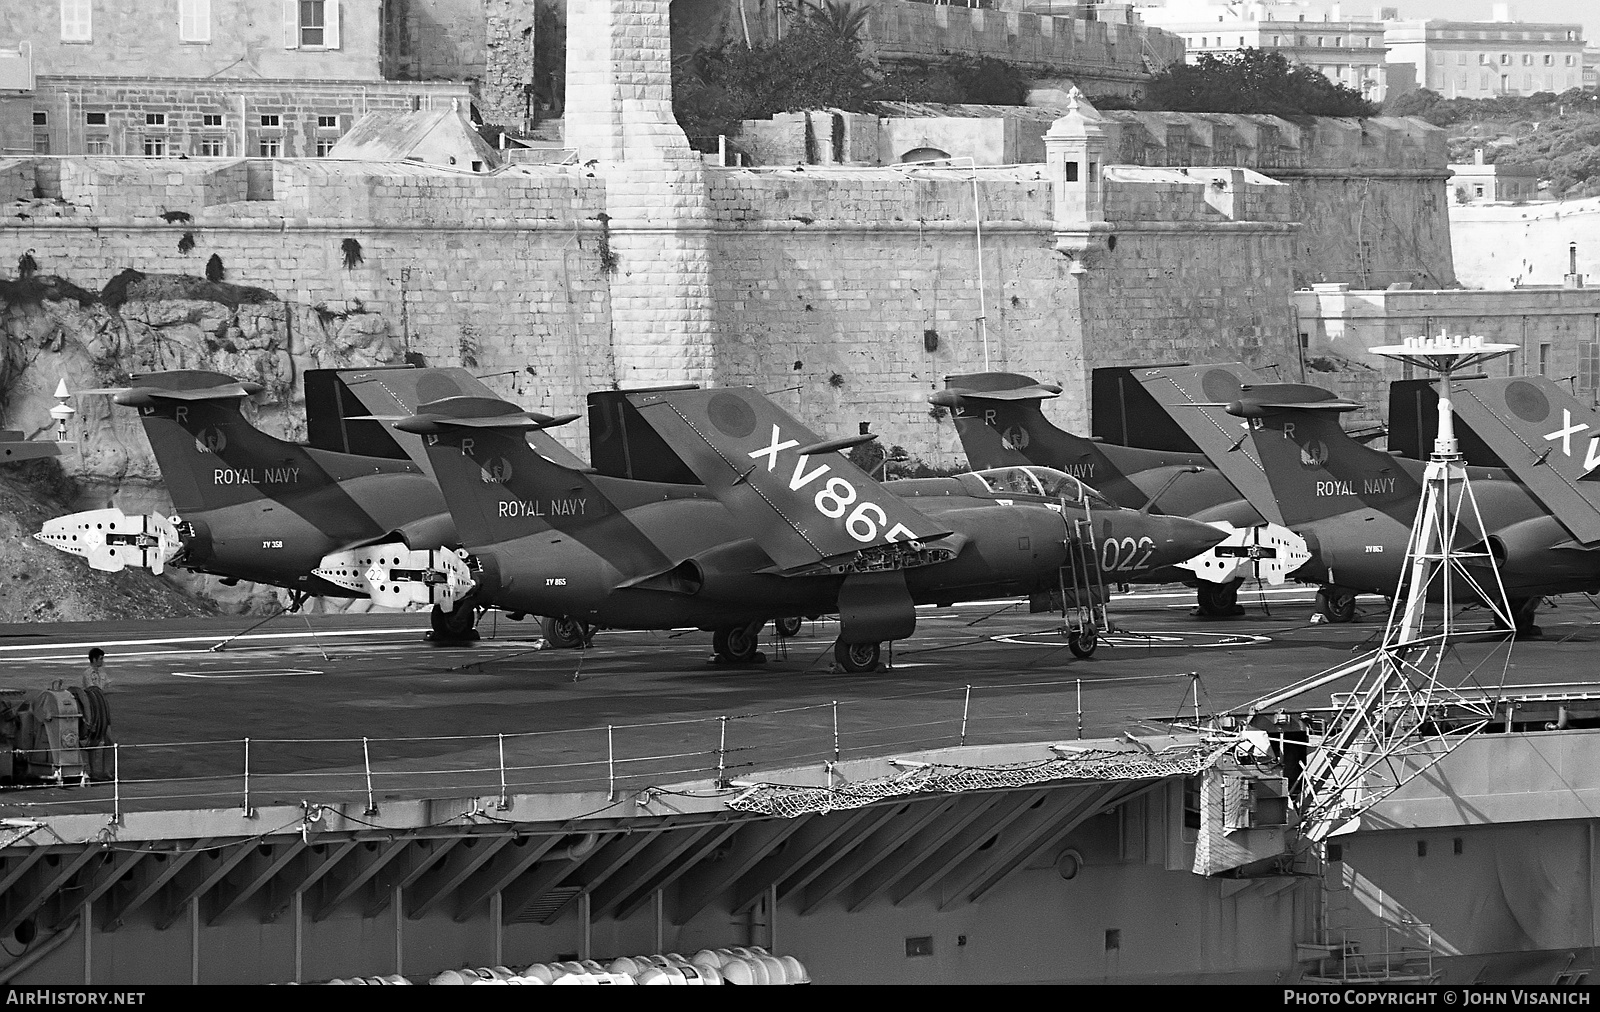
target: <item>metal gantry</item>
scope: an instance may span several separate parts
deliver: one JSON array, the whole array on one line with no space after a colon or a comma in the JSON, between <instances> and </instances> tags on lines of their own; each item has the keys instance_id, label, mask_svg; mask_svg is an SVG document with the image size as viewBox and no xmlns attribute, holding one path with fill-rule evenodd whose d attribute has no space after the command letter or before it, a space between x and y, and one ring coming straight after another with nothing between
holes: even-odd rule
<instances>
[{"instance_id":1,"label":"metal gantry","mask_svg":"<svg viewBox=\"0 0 1600 1012\"><path fill-rule=\"evenodd\" d=\"M1301 837L1316 844L1351 824L1365 811L1438 762L1494 717L1498 691L1484 689L1477 674L1498 667L1497 685L1503 683L1516 625L1454 432L1450 383L1452 374L1514 351L1517 346L1443 334L1372 349L1376 353L1439 375L1438 430L1381 647L1371 654L1352 691L1338 695L1320 741L1311 747L1300 786ZM1470 631L1457 628L1456 613L1464 599L1483 603L1495 619L1495 629ZM1491 649L1471 663L1459 655L1458 644L1467 639L1491 641ZM1348 677L1352 666L1344 666L1335 677Z\"/></svg>"}]
</instances>

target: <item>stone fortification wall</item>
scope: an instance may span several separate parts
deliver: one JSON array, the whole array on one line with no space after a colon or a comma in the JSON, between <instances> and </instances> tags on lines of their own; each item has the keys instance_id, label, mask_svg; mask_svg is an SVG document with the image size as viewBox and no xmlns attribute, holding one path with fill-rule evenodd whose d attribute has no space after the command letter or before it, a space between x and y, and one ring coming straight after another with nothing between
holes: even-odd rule
<instances>
[{"instance_id":1,"label":"stone fortification wall","mask_svg":"<svg viewBox=\"0 0 1600 1012\"><path fill-rule=\"evenodd\" d=\"M1307 336L1306 357L1309 378L1367 404L1360 417L1387 417L1388 382L1406 375L1402 366L1369 353L1368 349L1427 334L1475 335L1519 346L1516 352L1485 367L1493 375L1540 374L1571 383L1581 399L1592 402L1600 392L1600 288L1567 289L1544 287L1491 290L1352 290L1349 285L1329 283L1293 295L1301 331Z\"/></svg>"},{"instance_id":2,"label":"stone fortification wall","mask_svg":"<svg viewBox=\"0 0 1600 1012\"><path fill-rule=\"evenodd\" d=\"M1107 111L1099 118L1106 135L1106 163L1150 167L1245 167L1292 185L1293 217L1304 225L1291 268L1297 288L1320 282L1347 282L1364 288L1398 283L1438 288L1456 284L1446 192L1448 172L1444 131L1418 119L1382 117L1367 119L1316 118L1298 122L1258 115ZM741 125L740 145L760 163L777 164L850 162L887 165L932 150L980 164L1043 161L1043 137L1062 110L984 106L946 106L887 103L881 118L824 111L785 114Z\"/></svg>"},{"instance_id":3,"label":"stone fortification wall","mask_svg":"<svg viewBox=\"0 0 1600 1012\"><path fill-rule=\"evenodd\" d=\"M1232 220L1281 222L1295 220L1291 187L1272 184L1269 178L1242 168L1188 168L1166 169L1108 166L1104 170L1104 208L1106 220L1116 225L1134 226L1156 222L1196 222Z\"/></svg>"},{"instance_id":4,"label":"stone fortification wall","mask_svg":"<svg viewBox=\"0 0 1600 1012\"><path fill-rule=\"evenodd\" d=\"M1183 60L1183 43L1179 37L1146 26L1040 16L1027 13L887 0L873 5L863 34L880 60L933 60L954 53L1003 59L1039 76L1069 75L1080 87L1097 94L1130 94L1151 76L1145 56L1158 66Z\"/></svg>"},{"instance_id":5,"label":"stone fortification wall","mask_svg":"<svg viewBox=\"0 0 1600 1012\"><path fill-rule=\"evenodd\" d=\"M30 217L9 219L0 266L31 248L41 270L96 290L125 269L200 277L213 253L225 264L227 281L266 289L286 306L282 385L291 390L302 368L401 360L407 353L497 376L490 384L530 408L576 410L589 389L654 382L696 369L705 379L782 390L797 414L832 435L866 419L889 440L931 460L959 461L953 430L930 414L924 398L950 372L1011 368L1065 383L1064 422L1086 426L1087 371L1099 365L1221 357L1266 362L1293 355L1284 263L1289 233L1283 189L1258 178L1122 179L1114 169L1106 182L1106 216L1120 241L1085 268L1055 250L1054 189L1045 166L977 171L977 217L971 169L708 170L702 178L704 215L689 226L706 255L705 292L660 269L652 248L615 233L618 203L641 197L612 190L629 180L573 167L523 167L491 176L446 173L417 166L282 160L263 185L241 178L237 163L132 162L112 185L100 160L37 159L0 166L0 180L32 193L19 164L74 194L74 205L43 198L16 206ZM705 306L710 337L674 336L653 315L681 314L683 298ZM37 363L42 398L62 365L48 356ZM12 420L41 416L49 402L14 402ZM73 366L64 372L73 385L112 381ZM588 437L579 424L559 432L580 450ZM619 331L615 316L622 306L642 317ZM345 241L355 242L360 261L346 266ZM632 230L667 241L645 221ZM191 220L166 222L162 212L183 211ZM101 372L117 372L117 360L101 356Z\"/></svg>"},{"instance_id":6,"label":"stone fortification wall","mask_svg":"<svg viewBox=\"0 0 1600 1012\"><path fill-rule=\"evenodd\" d=\"M1300 371L1297 342L1288 309L1293 286L1287 269L1297 240L1291 187L1245 169L1168 169L1113 166L1105 170L1105 208L1115 242L1081 278L1084 321L1084 358L1094 366L1196 362L1242 361L1286 382Z\"/></svg>"},{"instance_id":7,"label":"stone fortification wall","mask_svg":"<svg viewBox=\"0 0 1600 1012\"><path fill-rule=\"evenodd\" d=\"M129 171L114 185L73 188L75 207L47 198L10 206L0 262L8 270L30 248L42 274L59 275L84 289L96 290L128 268L148 274L203 276L210 256L218 256L230 282L263 288L286 307L283 369L274 368L274 384L292 391L303 368L399 361L407 355L501 375L488 381L507 396L531 407L574 411L587 391L611 385L610 279L601 264L603 183L575 168L525 168L491 177L435 172L419 167L307 160L276 162L267 192L280 198L205 204L218 174L231 178L234 196L243 196L236 172L181 162L147 162L142 177ZM74 386L101 385L134 368L120 356L90 356L92 371L48 353L35 362L46 394L61 374ZM30 163L46 177L55 169L67 183L94 174L75 160L38 159ZM25 425L50 404L12 401L10 414ZM162 211L182 211L190 220L165 221ZM206 360L202 341L196 367L224 366ZM139 368L172 368L171 364L140 362ZM292 397L282 417L298 416ZM194 246L179 249L186 234Z\"/></svg>"},{"instance_id":8,"label":"stone fortification wall","mask_svg":"<svg viewBox=\"0 0 1600 1012\"><path fill-rule=\"evenodd\" d=\"M716 383L758 385L811 426L832 436L852 433L863 420L890 445L902 445L920 459L948 466L964 462L952 425L926 403L927 393L942 386L945 374L995 368L1059 376L1077 347L1065 259L1051 249L1052 186L1039 171L984 170L975 193L982 210L981 270L972 174L945 170L734 171L713 176L709 192L718 223L712 239L712 277L717 329ZM987 315L988 361L978 317Z\"/></svg>"}]
</instances>

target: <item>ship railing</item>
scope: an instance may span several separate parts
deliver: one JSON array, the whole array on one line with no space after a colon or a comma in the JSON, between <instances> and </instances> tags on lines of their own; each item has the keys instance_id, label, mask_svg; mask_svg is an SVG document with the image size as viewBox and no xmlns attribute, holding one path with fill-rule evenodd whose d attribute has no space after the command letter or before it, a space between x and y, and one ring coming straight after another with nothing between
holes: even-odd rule
<instances>
[{"instance_id":1,"label":"ship railing","mask_svg":"<svg viewBox=\"0 0 1600 1012\"><path fill-rule=\"evenodd\" d=\"M115 822L130 810L237 807L248 814L264 805L362 805L371 813L393 799L496 796L507 804L514 795L603 791L611 801L648 790L687 786L714 792L758 770L893 757L902 753L964 746L1056 741L1118 735L1127 725L1127 703L1096 710L1097 693L1141 681L1174 721L1197 690L1194 672L946 687L884 696L846 698L776 710L547 730L407 737L256 738L109 744L82 748L90 782L18 784L0 791L0 808L10 814L103 811ZM1055 711L1040 713L1037 691L1050 690L1068 704Z\"/></svg>"},{"instance_id":2,"label":"ship railing","mask_svg":"<svg viewBox=\"0 0 1600 1012\"><path fill-rule=\"evenodd\" d=\"M1317 969L1302 978L1305 983L1371 984L1436 983L1440 975L1434 964L1436 949L1431 923L1404 921L1365 928L1342 928L1333 933L1328 943L1316 945L1300 945L1301 957L1317 961Z\"/></svg>"}]
</instances>

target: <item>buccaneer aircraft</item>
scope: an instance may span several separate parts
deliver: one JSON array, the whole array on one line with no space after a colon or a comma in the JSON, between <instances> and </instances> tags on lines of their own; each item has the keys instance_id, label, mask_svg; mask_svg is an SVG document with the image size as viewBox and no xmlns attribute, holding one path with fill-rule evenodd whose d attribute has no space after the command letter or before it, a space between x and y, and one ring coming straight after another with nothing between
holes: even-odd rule
<instances>
[{"instance_id":1,"label":"buccaneer aircraft","mask_svg":"<svg viewBox=\"0 0 1600 1012\"><path fill-rule=\"evenodd\" d=\"M1271 527L1204 454L1120 446L1071 434L1054 425L1042 412L1042 401L1059 396L1062 388L1015 373L982 373L946 376L946 389L929 394L929 402L949 409L971 467L980 469L1015 463L1031 463L1055 468L1082 480L1116 505L1195 519L1218 526L1229 536L1211 551L1180 567L1189 572L1168 574L1170 579L1196 583L1198 613L1212 618L1241 614L1236 593L1250 570L1276 584L1308 558L1304 546L1283 527Z\"/></svg>"},{"instance_id":2,"label":"buccaneer aircraft","mask_svg":"<svg viewBox=\"0 0 1600 1012\"><path fill-rule=\"evenodd\" d=\"M1200 553L1220 541L1223 533L1196 521L1117 509L1068 476L1034 468L1013 491L998 474L878 483L837 453L872 436L823 440L753 389L680 389L629 392L625 396L701 482L701 486L617 478L562 466L529 449L522 432L547 424L513 404L492 398L454 397L426 404L395 428L425 436L435 472L473 563L474 599L482 604L616 628L669 628L690 625L712 630L717 655L734 661L753 657L763 624L781 615L840 614L836 659L846 671L875 669L883 643L912 635L916 605L1059 591L1074 519L1083 518L1088 544L1110 582L1132 579Z\"/></svg>"},{"instance_id":3,"label":"buccaneer aircraft","mask_svg":"<svg viewBox=\"0 0 1600 1012\"><path fill-rule=\"evenodd\" d=\"M1351 613L1355 591L1393 595L1419 502L1424 463L1369 448L1346 435L1337 417L1360 406L1324 389L1300 384L1258 384L1244 367L1228 365L1144 370L1139 380L1270 521L1281 522L1305 538L1313 556L1293 577L1318 584L1332 612ZM1493 553L1520 632L1537 632L1531 620L1541 596L1591 590L1600 585L1600 553L1585 551L1568 526L1504 469L1467 468L1488 543L1460 547ZM1530 443L1545 436L1513 418L1511 427ZM1468 418L1483 435L1485 419ZM1539 476L1538 488L1555 486Z\"/></svg>"},{"instance_id":4,"label":"buccaneer aircraft","mask_svg":"<svg viewBox=\"0 0 1600 1012\"><path fill-rule=\"evenodd\" d=\"M94 569L113 572L132 564L159 573L168 565L220 576L226 584L246 580L287 588L296 604L308 596L370 597L382 605L432 604L434 632L441 636L470 635L475 611L456 607L471 588L471 579L455 550L456 531L432 476L406 455L380 424L367 421L391 447L382 451L356 420L310 416L311 428L346 422L339 432L347 446L352 438L379 452L353 453L284 441L260 431L241 414L241 403L261 388L211 371L181 371L134 376L130 387L113 391L115 403L137 409L178 515L128 515L113 507L50 520L36 538L87 560ZM462 370L365 370L356 375L400 398L487 389ZM544 436L553 455L566 453Z\"/></svg>"}]
</instances>

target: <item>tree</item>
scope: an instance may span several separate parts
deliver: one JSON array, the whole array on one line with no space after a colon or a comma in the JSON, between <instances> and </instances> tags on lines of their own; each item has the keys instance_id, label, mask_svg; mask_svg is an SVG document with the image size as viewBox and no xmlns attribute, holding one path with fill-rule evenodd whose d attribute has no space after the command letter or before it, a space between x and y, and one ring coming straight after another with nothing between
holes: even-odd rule
<instances>
[{"instance_id":1,"label":"tree","mask_svg":"<svg viewBox=\"0 0 1600 1012\"><path fill-rule=\"evenodd\" d=\"M1150 81L1141 107L1148 110L1268 114L1283 116L1331 116L1360 117L1376 115L1377 108L1353 90L1336 83L1312 68L1290 64L1280 53L1248 48L1226 55L1203 54L1197 63L1173 65Z\"/></svg>"},{"instance_id":2,"label":"tree","mask_svg":"<svg viewBox=\"0 0 1600 1012\"><path fill-rule=\"evenodd\" d=\"M803 26L841 42L853 44L860 42L860 34L871 14L872 4L855 5L848 0L823 0L819 3L808 0L801 0L799 18Z\"/></svg>"}]
</instances>

